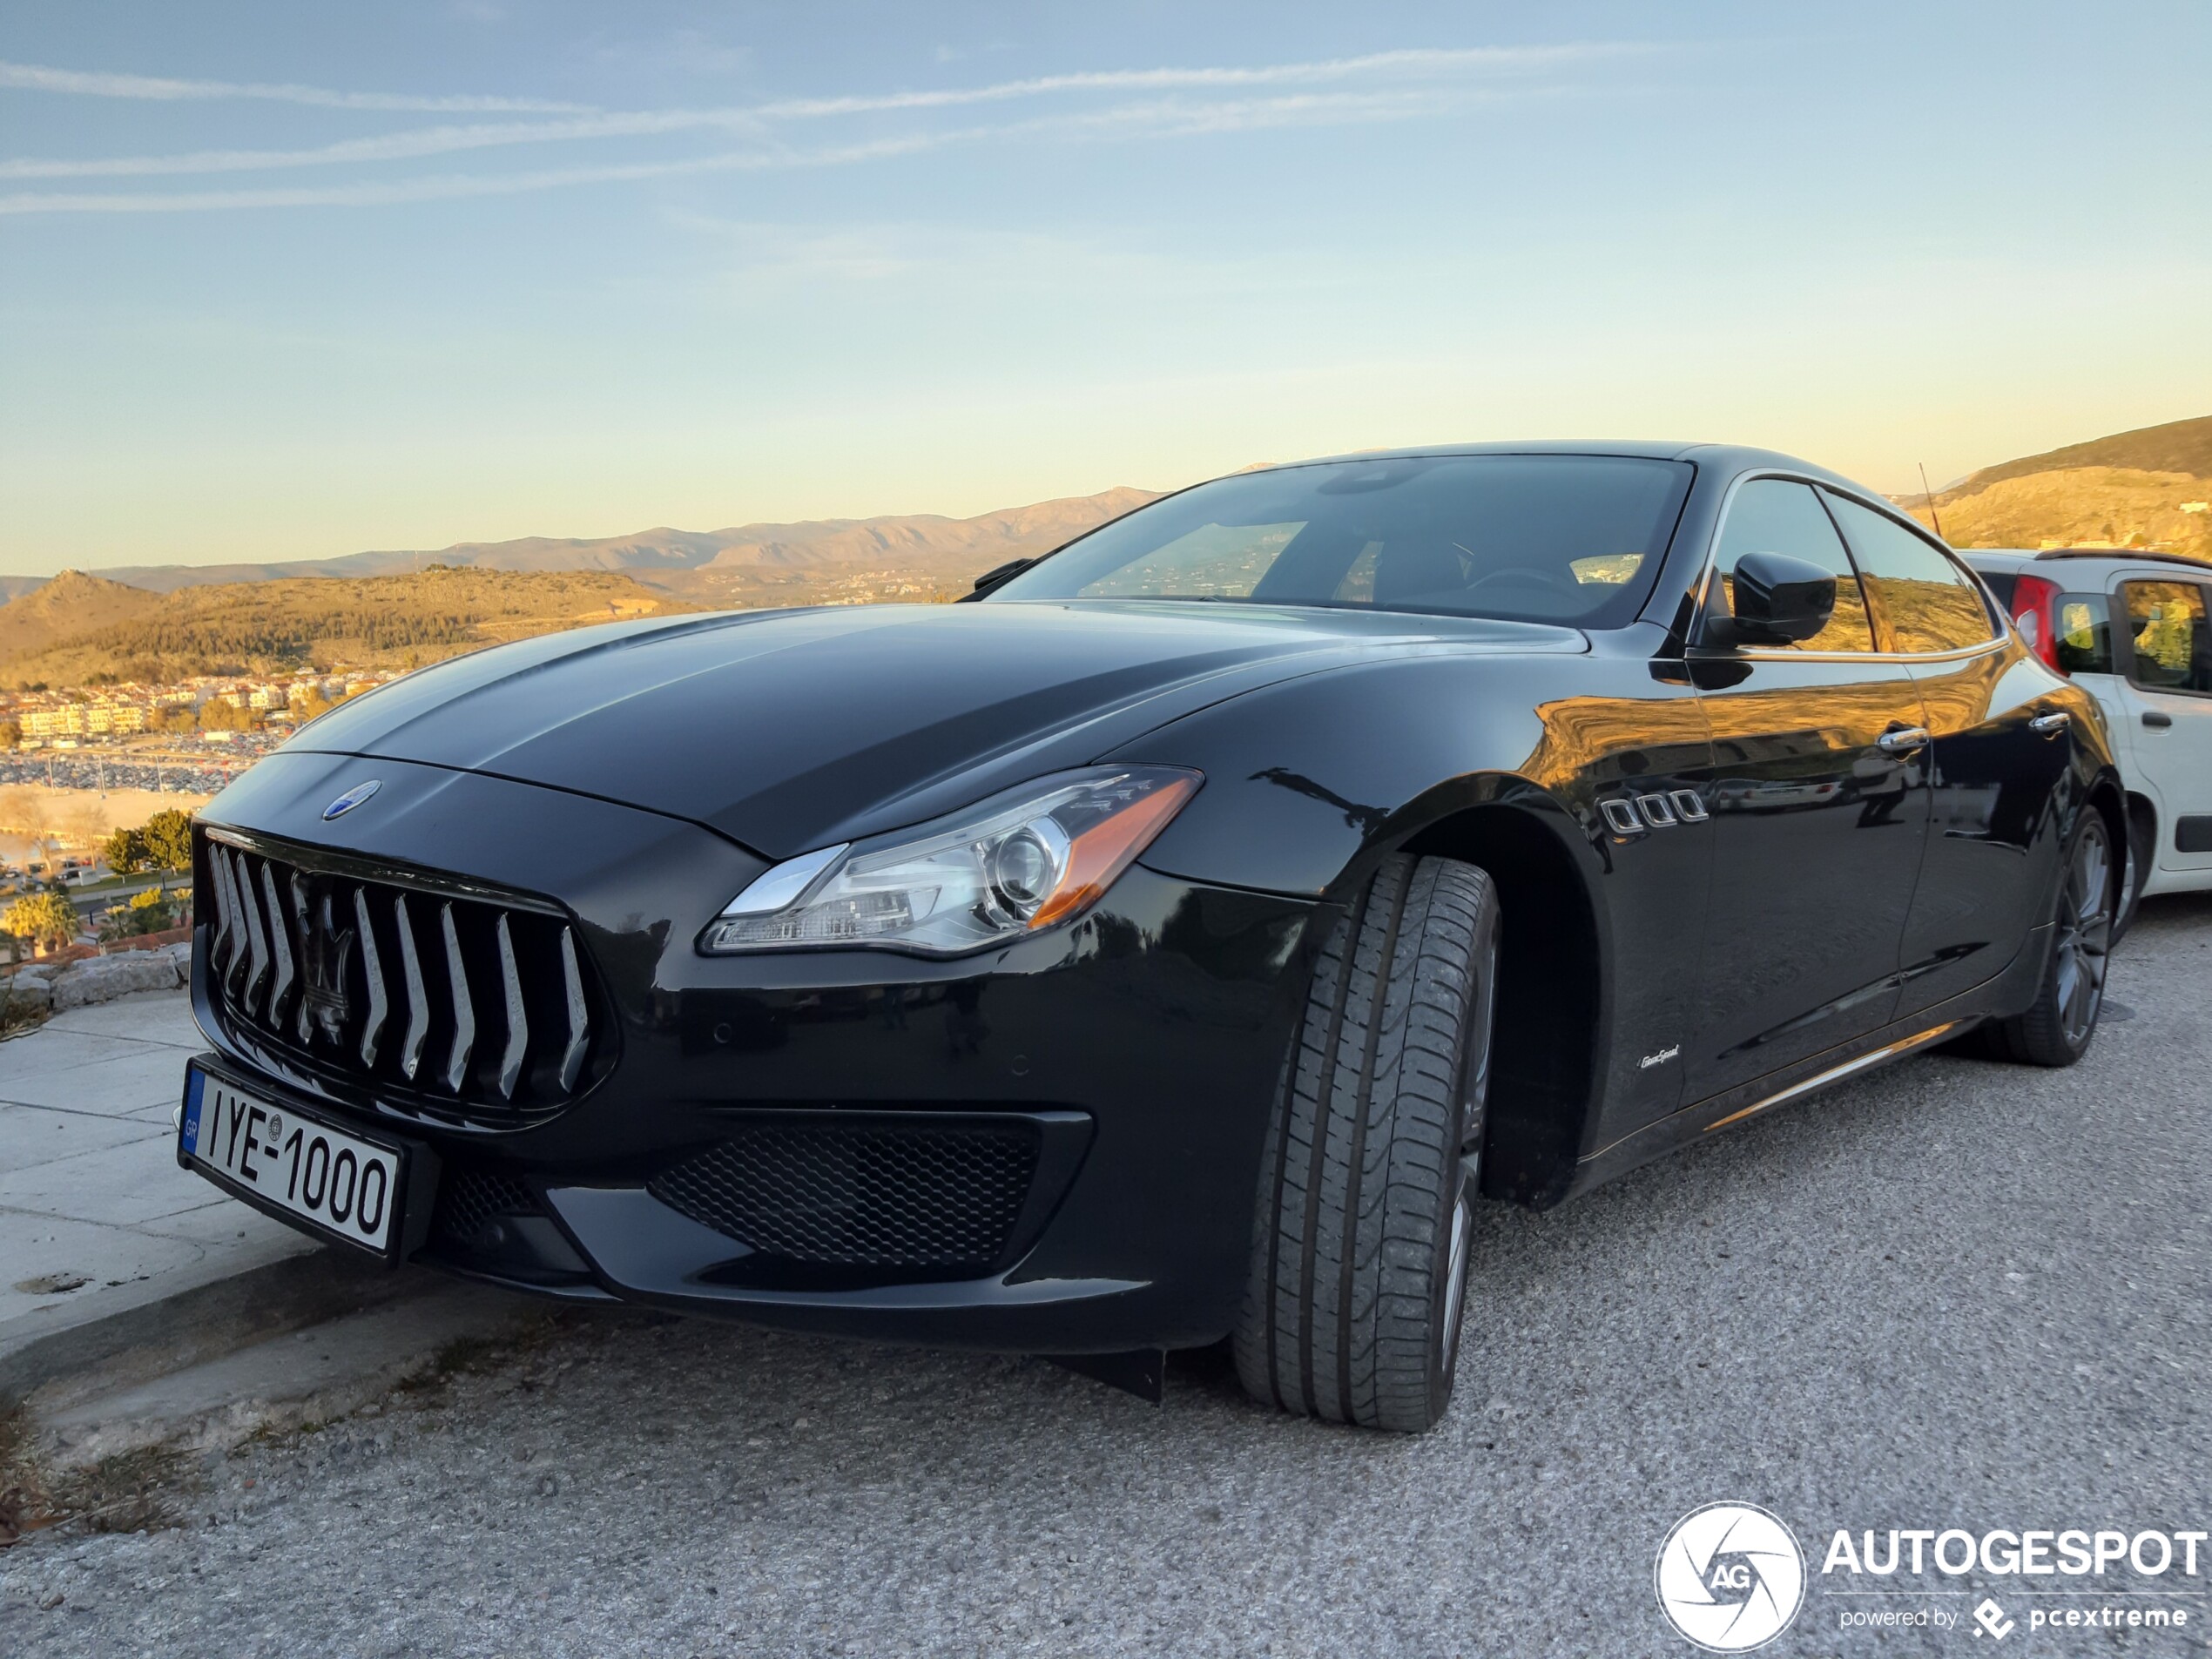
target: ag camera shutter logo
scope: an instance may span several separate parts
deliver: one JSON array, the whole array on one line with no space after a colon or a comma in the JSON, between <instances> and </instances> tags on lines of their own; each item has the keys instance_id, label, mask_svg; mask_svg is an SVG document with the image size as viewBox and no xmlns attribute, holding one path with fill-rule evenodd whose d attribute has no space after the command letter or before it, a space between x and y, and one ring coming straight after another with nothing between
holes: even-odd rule
<instances>
[{"instance_id":1,"label":"ag camera shutter logo","mask_svg":"<svg viewBox=\"0 0 2212 1659\"><path fill-rule=\"evenodd\" d=\"M1755 1506L1722 1501L1696 1509L1676 1523L1660 1548L1655 1571L1656 1591L1662 1610L1676 1632L1700 1649L1719 1653L1749 1652L1774 1640L1787 1629L1802 1606L1805 1584L1804 1560L1794 1534L1774 1514Z\"/></svg>"}]
</instances>

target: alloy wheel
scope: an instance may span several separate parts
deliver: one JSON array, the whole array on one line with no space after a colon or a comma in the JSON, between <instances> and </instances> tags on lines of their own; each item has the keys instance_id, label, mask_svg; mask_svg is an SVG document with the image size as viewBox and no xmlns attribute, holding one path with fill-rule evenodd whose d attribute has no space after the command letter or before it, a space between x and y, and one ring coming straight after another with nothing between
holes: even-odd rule
<instances>
[{"instance_id":1,"label":"alloy wheel","mask_svg":"<svg viewBox=\"0 0 2212 1659\"><path fill-rule=\"evenodd\" d=\"M2094 1027L2101 1001L2110 949L2113 919L2111 847L2102 824L2093 819L2085 827L2074 849L2058 917L2055 964L2058 1011L2066 1042L2075 1049L2086 1043Z\"/></svg>"}]
</instances>

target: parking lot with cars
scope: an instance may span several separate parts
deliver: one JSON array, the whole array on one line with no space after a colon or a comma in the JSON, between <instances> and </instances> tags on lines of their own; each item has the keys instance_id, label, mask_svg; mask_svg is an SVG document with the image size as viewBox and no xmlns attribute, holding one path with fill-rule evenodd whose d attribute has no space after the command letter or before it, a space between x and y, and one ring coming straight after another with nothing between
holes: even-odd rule
<instances>
[{"instance_id":1,"label":"parking lot with cars","mask_svg":"<svg viewBox=\"0 0 2212 1659\"><path fill-rule=\"evenodd\" d=\"M230 1654L1166 1652L1689 1653L1662 1622L1651 1589L1654 1551L1678 1516L1716 1499L1761 1504L1787 1522L1808 1551L1808 1595L1774 1653L1979 1651L1966 1629L1845 1630L1820 1556L1834 1528L2201 1526L2212 1423L2203 1379L2212 1368L2212 1135L2203 1082L2212 1064L2212 900L2155 897L2114 960L2103 1026L2080 1065L2047 1072L1932 1053L1801 1103L1549 1213L1483 1205L1455 1408L1427 1437L1390 1438L1291 1419L1251 1404L1224 1362L1179 1358L1158 1409L1039 1361L841 1344L632 1312L568 1313L510 1348L453 1354L448 1378L322 1427L177 1466L155 1488L168 1524L148 1533L39 1534L0 1555L0 1652L59 1656L194 1650ZM2071 1632L2063 1652L2202 1652L2212 1615L2206 1580L2166 1577L2167 1604L2202 1610L2188 1632ZM1987 1595L2026 1615L2019 1581L1979 1574L1926 1582L1929 1605L1960 1608Z\"/></svg>"}]
</instances>

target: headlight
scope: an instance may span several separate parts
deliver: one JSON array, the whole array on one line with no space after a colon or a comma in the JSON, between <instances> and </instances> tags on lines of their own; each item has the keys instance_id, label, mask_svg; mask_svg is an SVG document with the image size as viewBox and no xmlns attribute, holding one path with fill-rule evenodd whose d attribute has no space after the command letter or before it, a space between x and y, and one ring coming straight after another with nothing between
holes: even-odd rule
<instances>
[{"instance_id":1,"label":"headlight","mask_svg":"<svg viewBox=\"0 0 2212 1659\"><path fill-rule=\"evenodd\" d=\"M1037 781L941 821L865 842L820 849L773 867L733 899L700 938L700 948L711 954L783 948L881 947L933 955L951 955L1011 940L1073 918L1098 899L1198 789L1203 777L1195 772L1158 767L1096 767Z\"/></svg>"}]
</instances>

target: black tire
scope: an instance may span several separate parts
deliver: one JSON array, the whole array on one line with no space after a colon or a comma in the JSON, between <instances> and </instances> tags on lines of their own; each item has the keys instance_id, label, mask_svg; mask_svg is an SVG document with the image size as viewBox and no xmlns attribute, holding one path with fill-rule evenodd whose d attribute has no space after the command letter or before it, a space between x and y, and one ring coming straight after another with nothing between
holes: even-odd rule
<instances>
[{"instance_id":1,"label":"black tire","mask_svg":"<svg viewBox=\"0 0 2212 1659\"><path fill-rule=\"evenodd\" d=\"M1241 1382L1254 1397L1296 1413L1393 1432L1423 1432L1442 1417L1453 1388L1487 1080L1501 916L1494 886L1485 871L1452 860L1393 855L1332 931L1316 968L1264 1151L1247 1291L1232 1344Z\"/></svg>"},{"instance_id":2,"label":"black tire","mask_svg":"<svg viewBox=\"0 0 2212 1659\"><path fill-rule=\"evenodd\" d=\"M2114 856L2113 839L2101 814L2093 809L2087 811L2067 851L2056 906L2055 934L2035 1002L2022 1015L1986 1026L1980 1034L1984 1051L1996 1059L2047 1067L2070 1067L2087 1052L2095 1034L2114 930L2114 914L2125 878Z\"/></svg>"}]
</instances>

